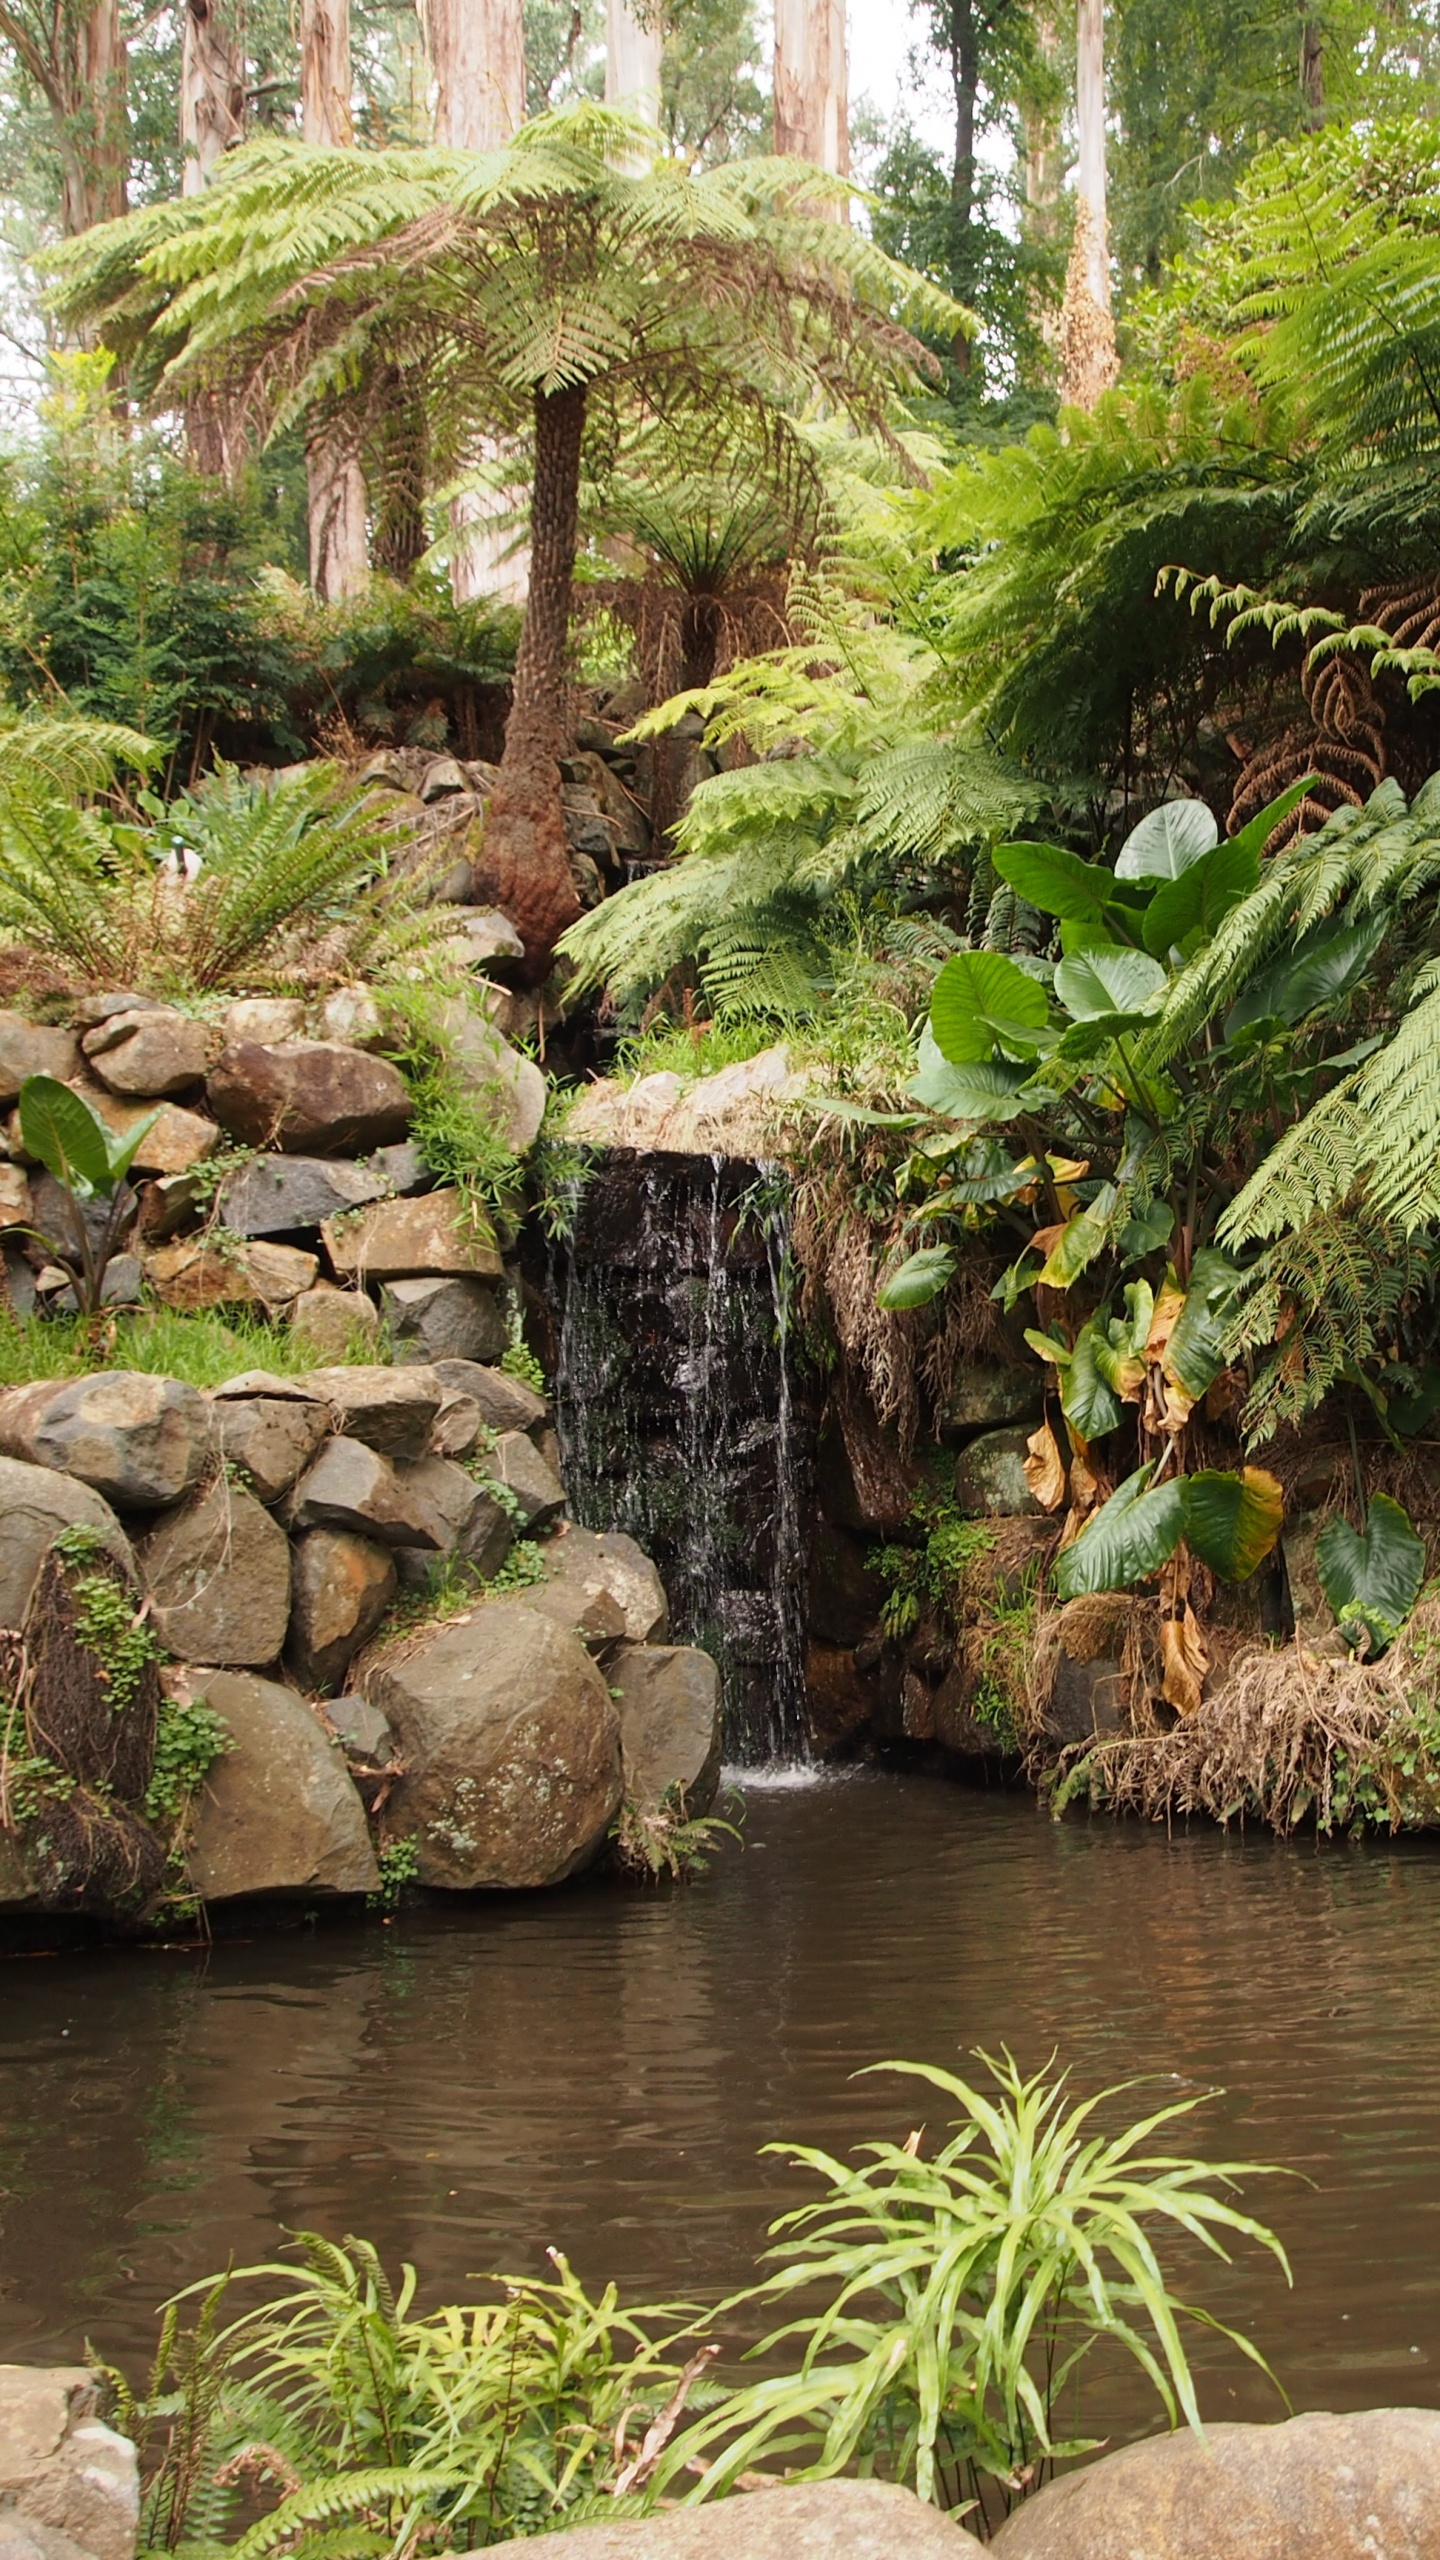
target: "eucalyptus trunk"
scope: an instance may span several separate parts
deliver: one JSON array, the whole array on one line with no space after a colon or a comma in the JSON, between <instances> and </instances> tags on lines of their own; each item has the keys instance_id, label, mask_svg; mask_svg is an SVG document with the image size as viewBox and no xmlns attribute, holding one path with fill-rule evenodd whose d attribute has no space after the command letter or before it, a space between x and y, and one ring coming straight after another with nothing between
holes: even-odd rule
<instances>
[{"instance_id":1,"label":"eucalyptus trunk","mask_svg":"<svg viewBox=\"0 0 1440 2560\"><path fill-rule=\"evenodd\" d=\"M1062 316L1062 401L1091 411L1103 393L1115 384L1118 368L1111 296L1106 174L1104 0L1077 0L1077 73L1076 94L1078 154L1075 227Z\"/></svg>"},{"instance_id":2,"label":"eucalyptus trunk","mask_svg":"<svg viewBox=\"0 0 1440 2560\"><path fill-rule=\"evenodd\" d=\"M656 0L638 13L630 0L608 0L605 93L606 103L626 107L657 127L660 123L663 49L663 27Z\"/></svg>"},{"instance_id":3,"label":"eucalyptus trunk","mask_svg":"<svg viewBox=\"0 0 1440 2560\"><path fill-rule=\"evenodd\" d=\"M129 136L127 109L127 56L117 0L100 0L79 19L73 60L65 65L67 95L60 100L55 120L60 148L62 228L72 238L95 224L120 217L127 211Z\"/></svg>"},{"instance_id":4,"label":"eucalyptus trunk","mask_svg":"<svg viewBox=\"0 0 1440 2560\"><path fill-rule=\"evenodd\" d=\"M308 439L306 460L310 582L317 596L333 603L363 590L368 576L365 482L358 462L333 431L321 428ZM302 134L305 142L330 149L352 146L350 0L302 0L300 20Z\"/></svg>"},{"instance_id":5,"label":"eucalyptus trunk","mask_svg":"<svg viewBox=\"0 0 1440 2560\"><path fill-rule=\"evenodd\" d=\"M530 581L501 765L489 807L475 891L505 910L524 941L526 982L536 986L548 975L557 937L581 912L569 864L559 765L565 730L571 590L577 546L580 468L587 395L584 384L535 395Z\"/></svg>"},{"instance_id":6,"label":"eucalyptus trunk","mask_svg":"<svg viewBox=\"0 0 1440 2560\"><path fill-rule=\"evenodd\" d=\"M774 109L774 148L777 155L799 157L840 175L849 175L848 97L845 0L775 0Z\"/></svg>"},{"instance_id":7,"label":"eucalyptus trunk","mask_svg":"<svg viewBox=\"0 0 1440 2560\"><path fill-rule=\"evenodd\" d=\"M244 138L246 81L243 47L236 23L222 0L184 0L180 100L180 136L182 151L182 195L203 193L226 151Z\"/></svg>"}]
</instances>

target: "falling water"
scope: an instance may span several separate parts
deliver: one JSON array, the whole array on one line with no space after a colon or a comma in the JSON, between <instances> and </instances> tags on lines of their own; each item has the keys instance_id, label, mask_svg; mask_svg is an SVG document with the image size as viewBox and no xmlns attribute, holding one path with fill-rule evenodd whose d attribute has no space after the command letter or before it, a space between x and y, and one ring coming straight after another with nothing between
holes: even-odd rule
<instances>
[{"instance_id":1,"label":"falling water","mask_svg":"<svg viewBox=\"0 0 1440 2560\"><path fill-rule=\"evenodd\" d=\"M615 1154L605 1157L576 1196L572 1231L551 1273L561 1312L556 1408L575 1516L590 1528L627 1530L654 1556L670 1596L673 1636L709 1649L722 1666L728 1758L747 1766L795 1756L805 1750L804 1675L805 1496L813 1422L794 1376L784 1186L773 1170L721 1157Z\"/></svg>"}]
</instances>

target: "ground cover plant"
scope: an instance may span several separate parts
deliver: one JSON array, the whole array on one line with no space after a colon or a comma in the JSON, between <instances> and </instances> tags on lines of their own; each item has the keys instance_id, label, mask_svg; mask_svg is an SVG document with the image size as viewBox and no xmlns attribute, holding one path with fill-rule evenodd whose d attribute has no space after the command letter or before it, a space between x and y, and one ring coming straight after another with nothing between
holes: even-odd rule
<instances>
[{"instance_id":1,"label":"ground cover plant","mask_svg":"<svg viewBox=\"0 0 1440 2560\"><path fill-rule=\"evenodd\" d=\"M140 2394L115 2375L121 2420L141 2447L146 2549L204 2551L398 2554L416 2544L462 2550L676 2500L689 2506L731 2492L749 2471L816 2479L847 2470L902 2480L984 2533L1068 2454L1094 2449L1073 2425L1083 2362L1102 2340L1136 2359L1169 2423L1203 2424L1181 2323L1218 2324L1177 2297L1164 2270L1165 2243L1183 2234L1221 2259L1238 2240L1268 2249L1289 2278L1281 2244L1231 2198L1254 2164L1212 2163L1169 2151L1170 2128L1201 2102L1180 2099L1109 2132L1120 2090L1077 2101L1062 2074L984 2058L975 2082L927 2064L882 2065L937 2093L951 2120L941 2141L872 2142L855 2162L777 2145L825 2191L772 2226L771 2272L710 2315L681 2302L624 2307L611 2286L593 2295L555 2251L547 2278L495 2277L480 2302L420 2313L413 2268L394 2286L367 2242L298 2235L296 2263L252 2266L190 2287L167 2308L153 2372ZM764 2379L727 2382L712 2327L730 2333L817 2298L756 2347ZM1230 2347L1264 2365L1249 2341L1219 2328Z\"/></svg>"}]
</instances>

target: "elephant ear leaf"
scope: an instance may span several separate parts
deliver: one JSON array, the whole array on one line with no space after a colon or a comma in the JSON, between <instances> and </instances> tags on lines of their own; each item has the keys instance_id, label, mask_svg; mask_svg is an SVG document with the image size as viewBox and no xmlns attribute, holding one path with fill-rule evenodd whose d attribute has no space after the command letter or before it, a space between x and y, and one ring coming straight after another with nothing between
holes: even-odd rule
<instances>
[{"instance_id":1,"label":"elephant ear leaf","mask_svg":"<svg viewBox=\"0 0 1440 2560\"><path fill-rule=\"evenodd\" d=\"M1221 1579L1235 1584L1248 1579L1274 1548L1283 1520L1283 1491L1277 1479L1266 1470L1247 1466L1242 1472L1200 1471L1185 1479L1185 1534L1192 1551Z\"/></svg>"},{"instance_id":2,"label":"elephant ear leaf","mask_svg":"<svg viewBox=\"0 0 1440 2560\"><path fill-rule=\"evenodd\" d=\"M1377 1494L1371 1500L1363 1536L1343 1519L1334 1519L1320 1532L1315 1549L1316 1568L1324 1593L1347 1639L1357 1646L1365 1639L1372 1658L1395 1641L1415 1606L1424 1576L1425 1548L1402 1506L1387 1495Z\"/></svg>"},{"instance_id":3,"label":"elephant ear leaf","mask_svg":"<svg viewBox=\"0 0 1440 2560\"><path fill-rule=\"evenodd\" d=\"M998 876L1040 911L1066 921L1100 923L1113 899L1113 876L1065 848L1044 844L1012 843L996 847L991 861Z\"/></svg>"},{"instance_id":4,"label":"elephant ear leaf","mask_svg":"<svg viewBox=\"0 0 1440 2560\"><path fill-rule=\"evenodd\" d=\"M1237 1267L1217 1248L1204 1248L1194 1256L1184 1304L1162 1352L1162 1373L1184 1401L1186 1411L1205 1393L1224 1365L1224 1342L1241 1276Z\"/></svg>"},{"instance_id":5,"label":"elephant ear leaf","mask_svg":"<svg viewBox=\"0 0 1440 2560\"><path fill-rule=\"evenodd\" d=\"M1003 954L969 950L954 954L941 970L931 991L930 1030L942 1057L958 1065L990 1060L994 1046L991 1017L1034 1031L1042 1030L1048 1021L1049 1007L1044 987Z\"/></svg>"},{"instance_id":6,"label":"elephant ear leaf","mask_svg":"<svg viewBox=\"0 0 1440 2560\"><path fill-rule=\"evenodd\" d=\"M1185 1526L1185 1488L1177 1478L1150 1490L1153 1465L1147 1464L1125 1480L1055 1563L1055 1586L1062 1599L1127 1587L1158 1572L1177 1546Z\"/></svg>"},{"instance_id":7,"label":"elephant ear leaf","mask_svg":"<svg viewBox=\"0 0 1440 2560\"><path fill-rule=\"evenodd\" d=\"M955 1255L948 1247L925 1247L912 1254L877 1290L877 1305L891 1311L905 1311L930 1303L947 1285L956 1268Z\"/></svg>"},{"instance_id":8,"label":"elephant ear leaf","mask_svg":"<svg viewBox=\"0 0 1440 2560\"><path fill-rule=\"evenodd\" d=\"M1146 816L1129 835L1115 865L1117 880L1175 880L1216 846L1219 830L1212 812L1204 801L1184 799L1166 802Z\"/></svg>"},{"instance_id":9,"label":"elephant ear leaf","mask_svg":"<svg viewBox=\"0 0 1440 2560\"><path fill-rule=\"evenodd\" d=\"M38 1074L24 1080L19 1093L20 1132L26 1151L79 1200L107 1193L114 1187L108 1132L81 1095L55 1078Z\"/></svg>"}]
</instances>

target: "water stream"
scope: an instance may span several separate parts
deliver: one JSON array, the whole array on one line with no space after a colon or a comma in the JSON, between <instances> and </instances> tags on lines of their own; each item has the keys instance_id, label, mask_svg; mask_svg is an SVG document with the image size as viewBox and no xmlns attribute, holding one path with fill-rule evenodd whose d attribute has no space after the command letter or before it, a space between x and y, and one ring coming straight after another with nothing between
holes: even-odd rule
<instances>
[{"instance_id":1,"label":"water stream","mask_svg":"<svg viewBox=\"0 0 1440 2560\"><path fill-rule=\"evenodd\" d=\"M1038 2065L1058 2048L1087 2089L1149 2073L1160 2096L1218 2091L1197 2120L1194 2147L1303 2172L1246 2191L1292 2251L1294 2292L1253 2251L1185 2275L1197 2297L1256 2335L1300 2408L1440 2400L1440 1859L1432 1842L1325 1846L1074 1819L1054 1827L1028 1798L869 1772L750 1788L745 1850L725 1847L707 1880L675 1894L584 1881L552 1894L482 1898L181 1952L138 1948L0 1961L0 2358L76 2356L86 2337L137 2366L153 2343L153 2307L171 2288L225 2264L274 2254L286 2225L363 2233L419 2267L426 2300L463 2298L470 2276L495 2265L542 2271L546 2244L562 2245L592 2282L614 2276L632 2297L717 2296L747 2276L768 2219L808 2190L760 2145L785 2134L843 2150L877 2129L902 2136L937 2103L854 2071L898 2053L947 2063L978 2042ZM1211 2416L1277 2414L1265 2382L1218 2341L1202 2348L1203 2404ZM1124 2434L1152 2423L1147 2395L1119 2372L1098 2379L1094 2428Z\"/></svg>"},{"instance_id":2,"label":"water stream","mask_svg":"<svg viewBox=\"0 0 1440 2560\"><path fill-rule=\"evenodd\" d=\"M670 1596L673 1638L705 1646L722 1665L728 1755L747 1767L792 1757L804 1749L805 1500L814 1430L794 1376L783 1191L760 1167L720 1157L652 1154L607 1157L578 1194L572 1233L551 1274L561 1313L556 1388L557 1418L573 1512L590 1529L628 1531L655 1558Z\"/></svg>"}]
</instances>

